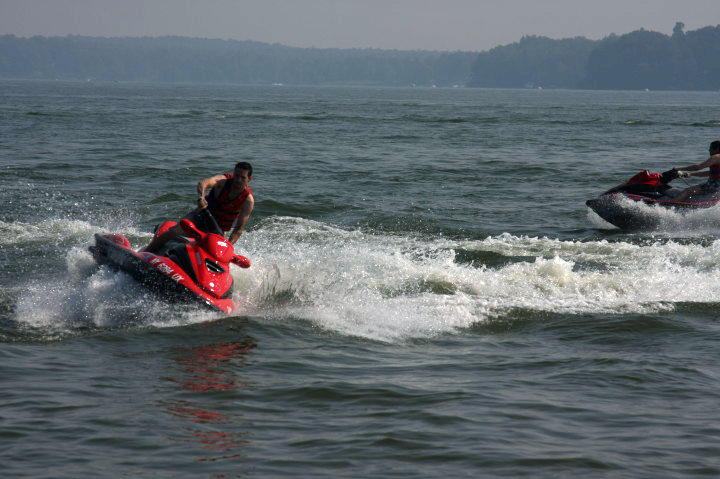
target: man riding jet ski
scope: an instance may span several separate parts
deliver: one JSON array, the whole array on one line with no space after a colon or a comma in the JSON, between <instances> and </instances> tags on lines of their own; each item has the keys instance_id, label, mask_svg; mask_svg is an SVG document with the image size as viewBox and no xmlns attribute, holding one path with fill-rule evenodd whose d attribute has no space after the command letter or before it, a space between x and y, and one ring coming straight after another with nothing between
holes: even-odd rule
<instances>
[{"instance_id":1,"label":"man riding jet ski","mask_svg":"<svg viewBox=\"0 0 720 479\"><path fill-rule=\"evenodd\" d=\"M709 147L710 158L701 163L681 168L674 168L663 173L650 173L647 169L637 174L624 183L608 190L597 198L586 201L586 205L606 221L624 230L656 229L659 225L660 217L647 208L637 207L642 204L680 211L696 210L715 206L720 200L720 141L713 141ZM679 177L687 178L691 176L700 177L710 177L707 182L682 190L668 185L671 181ZM692 173L706 168L710 170Z\"/></svg>"},{"instance_id":2,"label":"man riding jet ski","mask_svg":"<svg viewBox=\"0 0 720 479\"><path fill-rule=\"evenodd\" d=\"M246 162L237 162L232 173L226 173L201 180L198 184L198 207L179 222L166 222L157 229L150 243L139 251L133 251L127 238L118 234L95 235L96 243L90 250L97 262L124 271L152 291L174 300L196 302L227 313L231 312L236 308L232 298L233 281L230 271L230 262L246 269L251 264L246 257L234 254L233 245L243 232L254 206L254 198L248 184L252 178L252 166ZM223 231L231 231L228 240L223 235Z\"/></svg>"}]
</instances>

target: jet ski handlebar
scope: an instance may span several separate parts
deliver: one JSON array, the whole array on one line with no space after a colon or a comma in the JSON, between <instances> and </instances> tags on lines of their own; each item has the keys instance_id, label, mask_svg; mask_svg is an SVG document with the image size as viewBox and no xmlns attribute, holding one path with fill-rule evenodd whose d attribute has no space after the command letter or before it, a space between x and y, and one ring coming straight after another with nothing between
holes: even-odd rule
<instances>
[{"instance_id":1,"label":"jet ski handlebar","mask_svg":"<svg viewBox=\"0 0 720 479\"><path fill-rule=\"evenodd\" d=\"M674 169L672 169L662 173L660 176L660 180L662 184L667 184L673 180L679 178L680 176L679 171Z\"/></svg>"},{"instance_id":2,"label":"jet ski handlebar","mask_svg":"<svg viewBox=\"0 0 720 479\"><path fill-rule=\"evenodd\" d=\"M192 222L187 219L182 219L180 223L182 230L189 236L196 239L200 239L205 238L206 234L198 229Z\"/></svg>"},{"instance_id":3,"label":"jet ski handlebar","mask_svg":"<svg viewBox=\"0 0 720 479\"><path fill-rule=\"evenodd\" d=\"M194 223L187 219L181 219L180 225L183 231L189 236L196 239L202 239L208 234L203 232L196 227Z\"/></svg>"}]
</instances>

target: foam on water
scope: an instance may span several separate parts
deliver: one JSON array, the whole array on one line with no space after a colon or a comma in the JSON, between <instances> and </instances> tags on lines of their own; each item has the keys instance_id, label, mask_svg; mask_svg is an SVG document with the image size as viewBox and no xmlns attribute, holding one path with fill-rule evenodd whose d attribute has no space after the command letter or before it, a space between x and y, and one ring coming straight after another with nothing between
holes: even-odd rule
<instances>
[{"instance_id":1,"label":"foam on water","mask_svg":"<svg viewBox=\"0 0 720 479\"><path fill-rule=\"evenodd\" d=\"M180 326L210 320L217 316L194 308L189 309L169 304L151 295L128 275L100 267L88 277L78 279L69 277L52 284L32 282L24 286L24 291L18 299L15 310L15 320L37 329L56 332L71 332L80 329L109 329L147 327L163 327ZM88 259L83 258L79 261L84 264Z\"/></svg>"},{"instance_id":2,"label":"foam on water","mask_svg":"<svg viewBox=\"0 0 720 479\"><path fill-rule=\"evenodd\" d=\"M34 224L0 222L0 241L5 251L16 252L42 245L42 258L64 258L64 271L45 271L49 264L33 265L40 268L42 278L34 277L31 271L19 274L18 292L13 315L14 320L25 325L54 334L88 328L167 327L206 321L218 316L198 309L171 305L149 294L128 275L112 271L106 267L99 268L87 248L94 243L93 234L108 231L84 221L59 219L53 219ZM140 245L149 241L151 234L129 227L126 234ZM53 279L47 279L49 273Z\"/></svg>"},{"instance_id":3,"label":"foam on water","mask_svg":"<svg viewBox=\"0 0 720 479\"><path fill-rule=\"evenodd\" d=\"M300 317L339 333L390 341L457 331L482 321L499 320L517 309L561 314L616 313L647 313L671 310L676 302L712 302L720 293L720 243L715 242L708 246L662 241L643 246L625 242L592 241L585 242L503 235L482 240L462 242L341 230L308 220L274 218L246 237L245 245L255 260L252 278L245 286L250 293L247 307L256 314L274 315L279 318ZM533 260L515 259L500 267L455 262L458 249L500 253L508 258L529 257Z\"/></svg>"},{"instance_id":4,"label":"foam on water","mask_svg":"<svg viewBox=\"0 0 720 479\"><path fill-rule=\"evenodd\" d=\"M359 229L344 229L301 218L273 217L261 222L238 242L238 251L249 256L254 264L248 271L232 266L239 314L284 321L302 319L334 332L385 341L396 341L456 332L481 322L502 320L517 310L563 314L606 314L651 313L672 310L677 302L713 302L720 294L720 240L702 244L663 238L636 244L624 241L574 241L504 234L479 240L450 240L440 237L397 235ZM57 273L57 281L33 280L22 286L15 309L15 320L36 328L63 329L174 326L206 321L220 315L172 305L152 296L127 275L96 267L87 249L97 228L81 222L46 222L29 228L32 234L43 236L72 235L76 244L65 251L65 271ZM459 251L471 252L481 258L490 254L506 259L499 263L457 261ZM150 234L135 232L139 244L148 241Z\"/></svg>"},{"instance_id":5,"label":"foam on water","mask_svg":"<svg viewBox=\"0 0 720 479\"><path fill-rule=\"evenodd\" d=\"M77 242L90 238L96 233L105 233L109 231L108 226L101 226L82 220L62 218L50 218L37 223L15 222L4 222L0 220L0 246L9 248L22 247L28 243L35 243L42 242L47 243L49 248L58 243ZM133 226L126 225L124 221L116 221L117 225L112 229L126 232L129 237L150 237L147 233L140 232Z\"/></svg>"}]
</instances>

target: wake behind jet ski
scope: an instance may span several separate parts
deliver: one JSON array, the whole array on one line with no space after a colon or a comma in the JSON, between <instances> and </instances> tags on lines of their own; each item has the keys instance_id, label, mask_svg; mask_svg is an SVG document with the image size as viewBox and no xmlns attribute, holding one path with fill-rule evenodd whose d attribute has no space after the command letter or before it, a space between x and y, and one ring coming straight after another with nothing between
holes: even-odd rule
<instances>
[{"instance_id":1,"label":"wake behind jet ski","mask_svg":"<svg viewBox=\"0 0 720 479\"><path fill-rule=\"evenodd\" d=\"M684 190L668 185L671 181L678 178L680 173L674 169L661 173L651 173L647 169L635 175L626 182L610 189L598 197L586 201L586 205L606 221L624 230L648 230L655 229L660 226L661 216L653 213L653 209L643 208L642 205L666 209L671 209L682 212L713 207L720 201L720 192L706 192L680 201L676 200Z\"/></svg>"},{"instance_id":2,"label":"wake behind jet ski","mask_svg":"<svg viewBox=\"0 0 720 479\"><path fill-rule=\"evenodd\" d=\"M89 249L97 263L126 272L152 292L172 301L202 305L216 311L230 313L235 310L236 305L232 297L233 289L233 280L230 270L230 262L246 269L250 266L250 261L245 257L234 253L233 245L225 239L220 228L207 210L203 210L205 215L209 216L204 223L211 225L209 233L199 230L191 220L184 219L179 223L185 235L167 242L155 253L146 252L143 248L137 251L133 250L127 238L119 234L95 234L96 244ZM156 237L166 232L178 223L169 221L162 224L155 232Z\"/></svg>"}]
</instances>

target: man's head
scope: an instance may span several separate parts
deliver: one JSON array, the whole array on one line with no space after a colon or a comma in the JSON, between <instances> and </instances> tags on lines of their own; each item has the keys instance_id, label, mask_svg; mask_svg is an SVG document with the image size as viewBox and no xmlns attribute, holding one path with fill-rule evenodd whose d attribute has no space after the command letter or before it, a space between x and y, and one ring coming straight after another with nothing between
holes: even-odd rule
<instances>
[{"instance_id":1,"label":"man's head","mask_svg":"<svg viewBox=\"0 0 720 479\"><path fill-rule=\"evenodd\" d=\"M234 175L235 181L233 181L233 188L239 191L244 190L248 185L252 178L252 167L249 163L245 162L238 162L234 168Z\"/></svg>"},{"instance_id":2,"label":"man's head","mask_svg":"<svg viewBox=\"0 0 720 479\"><path fill-rule=\"evenodd\" d=\"M242 161L235 164L234 170L235 174L237 174L241 171L243 171L247 172L247 176L251 179L253 170L251 164L247 162Z\"/></svg>"},{"instance_id":3,"label":"man's head","mask_svg":"<svg viewBox=\"0 0 720 479\"><path fill-rule=\"evenodd\" d=\"M712 155L720 153L720 140L716 140L711 143L709 149L710 154Z\"/></svg>"}]
</instances>

